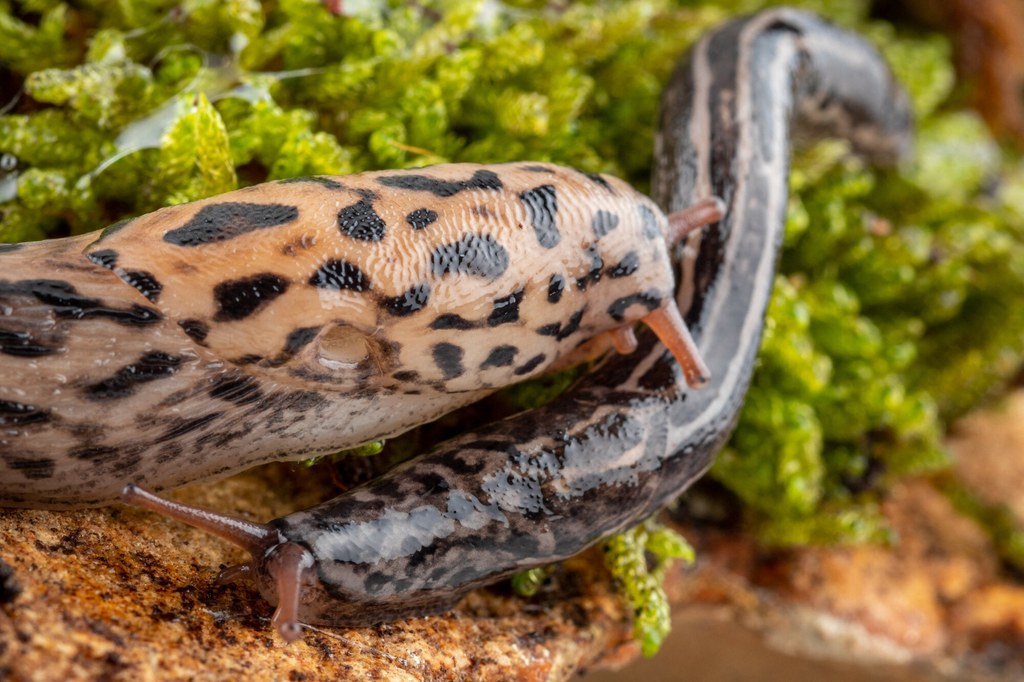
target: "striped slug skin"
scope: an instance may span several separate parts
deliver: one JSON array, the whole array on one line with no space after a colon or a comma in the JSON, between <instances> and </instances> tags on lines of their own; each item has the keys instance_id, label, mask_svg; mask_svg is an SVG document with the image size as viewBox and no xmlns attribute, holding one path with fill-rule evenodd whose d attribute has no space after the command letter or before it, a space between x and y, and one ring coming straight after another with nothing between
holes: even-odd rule
<instances>
[{"instance_id":1,"label":"striped slug skin","mask_svg":"<svg viewBox=\"0 0 1024 682\"><path fill-rule=\"evenodd\" d=\"M714 199L668 219L651 200L614 178L543 163L488 165L459 164L268 183L155 212L108 228L102 234L5 247L0 264L0 506L66 507L109 503L131 481L162 488L229 474L267 461L307 458L394 435L562 362L583 342L602 334L629 351L634 321L644 319L679 357L694 385L706 377L671 295L675 284L667 245L689 229L721 215Z\"/></svg>"},{"instance_id":2,"label":"striped slug skin","mask_svg":"<svg viewBox=\"0 0 1024 682\"><path fill-rule=\"evenodd\" d=\"M649 334L641 337L637 353L614 357L555 402L451 440L374 481L315 507L261 525L202 515L131 487L126 499L205 528L250 549L254 559L243 567L268 601L279 604L273 621L284 638L298 637L302 623L362 625L448 609L469 590L524 569L563 559L659 510L701 475L731 432L751 376L783 231L791 124L804 132L841 134L876 162L893 161L909 148L911 123L908 101L873 48L863 40L798 10L776 9L726 24L701 40L684 59L664 95L654 172L656 201L671 210L690 205L699 197L715 195L725 198L727 216L709 231L693 236L679 267L677 298L711 371L711 381L699 391L684 386L677 364Z\"/></svg>"}]
</instances>

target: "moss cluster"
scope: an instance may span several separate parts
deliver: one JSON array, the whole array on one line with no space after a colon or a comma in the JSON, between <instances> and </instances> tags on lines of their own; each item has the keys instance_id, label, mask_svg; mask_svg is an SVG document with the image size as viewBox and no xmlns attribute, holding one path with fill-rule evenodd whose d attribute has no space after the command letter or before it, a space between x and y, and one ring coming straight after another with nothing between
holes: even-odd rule
<instances>
[{"instance_id":1,"label":"moss cluster","mask_svg":"<svg viewBox=\"0 0 1024 682\"><path fill-rule=\"evenodd\" d=\"M548 160L623 176L642 188L647 184L658 97L676 58L697 35L729 16L775 4L759 0L636 0L553 3L530 0L425 0L418 2L345 0L345 16L332 15L321 0L82 0L0 0L0 241L20 241L95 230L120 219L270 179L452 161ZM797 3L871 36L883 48L912 93L921 122L918 152L900 172L875 173L849 157L843 143L823 143L797 156L785 253L766 327L764 350L736 436L711 473L741 497L761 538L779 544L886 538L886 530L875 507L879 486L892 477L944 466L939 440L942 421L969 409L1020 366L1024 348L1024 162L999 150L974 115L950 108L953 77L946 41L939 37L897 38L891 26L868 21L866 0L807 0ZM621 576L639 576L638 539L628 534L608 545L612 568ZM649 578L625 578L626 594L651 594ZM660 626L644 615L637 631L657 632ZM551 383L519 397L550 394Z\"/></svg>"}]
</instances>

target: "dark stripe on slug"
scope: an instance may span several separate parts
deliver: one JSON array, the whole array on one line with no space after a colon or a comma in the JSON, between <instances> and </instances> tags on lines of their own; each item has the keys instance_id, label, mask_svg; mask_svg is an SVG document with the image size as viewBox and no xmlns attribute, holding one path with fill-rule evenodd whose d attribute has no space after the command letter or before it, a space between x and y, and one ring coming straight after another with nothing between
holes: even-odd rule
<instances>
[{"instance_id":1,"label":"dark stripe on slug","mask_svg":"<svg viewBox=\"0 0 1024 682\"><path fill-rule=\"evenodd\" d=\"M181 418L176 418L172 420L167 420L173 425L162 434L157 437L157 441L161 441L174 440L204 427L214 421L222 415L221 411L214 413L191 419Z\"/></svg>"},{"instance_id":2,"label":"dark stripe on slug","mask_svg":"<svg viewBox=\"0 0 1024 682\"><path fill-rule=\"evenodd\" d=\"M29 404L14 401L0 400L0 426L21 426L36 423L42 423L49 422L51 418L49 411Z\"/></svg>"},{"instance_id":3,"label":"dark stripe on slug","mask_svg":"<svg viewBox=\"0 0 1024 682\"><path fill-rule=\"evenodd\" d=\"M458 315L449 313L438 316L431 324L430 328L436 330L456 329L457 330L466 330L475 328L477 324Z\"/></svg>"},{"instance_id":4,"label":"dark stripe on slug","mask_svg":"<svg viewBox=\"0 0 1024 682\"><path fill-rule=\"evenodd\" d=\"M218 308L214 318L215 321L235 321L243 319L253 314L272 300L283 294L288 288L288 281L282 277L271 273L262 273L247 278L220 283L214 289L214 299Z\"/></svg>"},{"instance_id":5,"label":"dark stripe on slug","mask_svg":"<svg viewBox=\"0 0 1024 682\"><path fill-rule=\"evenodd\" d=\"M61 352L63 348L56 348L40 344L33 338L32 334L26 331L16 331L0 330L0 353L18 357L38 357Z\"/></svg>"},{"instance_id":6,"label":"dark stripe on slug","mask_svg":"<svg viewBox=\"0 0 1024 682\"><path fill-rule=\"evenodd\" d=\"M323 264L308 280L309 284L319 288L333 290L348 290L360 292L372 289L372 284L367 275L357 266L347 261L332 259Z\"/></svg>"},{"instance_id":7,"label":"dark stripe on slug","mask_svg":"<svg viewBox=\"0 0 1024 682\"><path fill-rule=\"evenodd\" d=\"M178 321L178 325L182 328L186 335L201 345L203 345L209 333L210 329L209 325L201 320L193 319L186 319Z\"/></svg>"},{"instance_id":8,"label":"dark stripe on slug","mask_svg":"<svg viewBox=\"0 0 1024 682\"><path fill-rule=\"evenodd\" d=\"M622 259L619 263L608 271L609 278L619 278L631 275L636 272L640 265L639 256L636 251L629 251Z\"/></svg>"},{"instance_id":9,"label":"dark stripe on slug","mask_svg":"<svg viewBox=\"0 0 1024 682\"><path fill-rule=\"evenodd\" d=\"M121 368L112 376L85 387L85 396L91 400L101 401L121 399L133 395L139 385L172 376L182 363L182 358L159 351L151 351L142 355L137 361Z\"/></svg>"},{"instance_id":10,"label":"dark stripe on slug","mask_svg":"<svg viewBox=\"0 0 1024 682\"><path fill-rule=\"evenodd\" d=\"M372 201L375 196L372 192L360 192L364 197L354 204L343 208L338 213L338 224L342 233L356 240L373 242L382 240L386 232L386 224L373 208Z\"/></svg>"},{"instance_id":11,"label":"dark stripe on slug","mask_svg":"<svg viewBox=\"0 0 1024 682\"><path fill-rule=\"evenodd\" d=\"M494 300L492 314L488 317L487 324L492 327L517 321L519 318L519 307L524 295L524 289L522 288L505 297Z\"/></svg>"},{"instance_id":12,"label":"dark stripe on slug","mask_svg":"<svg viewBox=\"0 0 1024 682\"><path fill-rule=\"evenodd\" d=\"M414 191L425 191L440 197L450 197L463 191L472 189L495 190L501 190L503 185L495 172L485 169L481 169L476 171L469 180L461 181L452 181L435 178L429 176L412 174L385 176L376 179L379 184L390 187Z\"/></svg>"},{"instance_id":13,"label":"dark stripe on slug","mask_svg":"<svg viewBox=\"0 0 1024 682\"><path fill-rule=\"evenodd\" d=\"M298 207L280 204L263 204L239 202L224 202L205 205L185 224L178 228L168 231L163 238L166 242L185 247L194 247L229 240L256 230L273 227L294 222L298 217Z\"/></svg>"},{"instance_id":14,"label":"dark stripe on slug","mask_svg":"<svg viewBox=\"0 0 1024 682\"><path fill-rule=\"evenodd\" d=\"M134 221L134 218L125 218L110 225L103 229L99 237L92 245L94 245L102 241L106 238L116 233Z\"/></svg>"},{"instance_id":15,"label":"dark stripe on slug","mask_svg":"<svg viewBox=\"0 0 1024 682\"><path fill-rule=\"evenodd\" d=\"M5 458L5 463L9 469L21 472L25 478L32 480L48 479L53 476L56 464L54 459L42 457L37 457L33 458Z\"/></svg>"},{"instance_id":16,"label":"dark stripe on slug","mask_svg":"<svg viewBox=\"0 0 1024 682\"><path fill-rule=\"evenodd\" d=\"M20 243L0 243L0 254L9 253L19 250L24 246Z\"/></svg>"},{"instance_id":17,"label":"dark stripe on slug","mask_svg":"<svg viewBox=\"0 0 1024 682\"><path fill-rule=\"evenodd\" d=\"M414 286L404 293L394 297L389 298L385 298L381 301L381 305L387 309L392 315L401 317L409 315L418 311L424 307L429 299L431 288L429 284L422 283Z\"/></svg>"},{"instance_id":18,"label":"dark stripe on slug","mask_svg":"<svg viewBox=\"0 0 1024 682\"><path fill-rule=\"evenodd\" d=\"M105 317L125 326L145 326L159 322L163 318L156 310L136 304L126 309L109 308L102 305L100 300L86 297L78 294L74 286L65 281L59 280L38 279L9 282L0 281L0 297L13 296L31 296L43 303L52 306L57 317L63 319L81 319L99 317Z\"/></svg>"},{"instance_id":19,"label":"dark stripe on slug","mask_svg":"<svg viewBox=\"0 0 1024 682\"><path fill-rule=\"evenodd\" d=\"M425 228L436 221L438 217L437 212L427 208L420 208L411 212L406 216L406 220L413 230L420 230Z\"/></svg>"},{"instance_id":20,"label":"dark stripe on slug","mask_svg":"<svg viewBox=\"0 0 1024 682\"><path fill-rule=\"evenodd\" d=\"M257 402L263 398L263 394L255 378L239 373L230 373L219 376L215 379L209 391L211 397L228 401L236 405L245 405Z\"/></svg>"},{"instance_id":21,"label":"dark stripe on slug","mask_svg":"<svg viewBox=\"0 0 1024 682\"><path fill-rule=\"evenodd\" d=\"M486 359L480 364L480 369L484 369L494 367L504 367L511 366L519 349L511 345L500 345L493 348Z\"/></svg>"},{"instance_id":22,"label":"dark stripe on slug","mask_svg":"<svg viewBox=\"0 0 1024 682\"><path fill-rule=\"evenodd\" d=\"M554 185L544 185L522 192L519 196L525 207L539 243L544 248L549 249L554 247L560 242L561 236L557 226L556 215L558 210L556 192Z\"/></svg>"},{"instance_id":23,"label":"dark stripe on slug","mask_svg":"<svg viewBox=\"0 0 1024 682\"><path fill-rule=\"evenodd\" d=\"M662 298L658 292L654 290L629 295L618 299L608 306L608 313L615 321L620 322L624 321L624 315L626 310L634 304L641 304L651 312L661 306L662 302Z\"/></svg>"},{"instance_id":24,"label":"dark stripe on slug","mask_svg":"<svg viewBox=\"0 0 1024 682\"><path fill-rule=\"evenodd\" d=\"M579 290L585 291L591 283L597 283L601 278L604 266L604 262L598 250L593 244L586 249L585 254L590 260L590 269L584 277L577 278L576 283Z\"/></svg>"},{"instance_id":25,"label":"dark stripe on slug","mask_svg":"<svg viewBox=\"0 0 1024 682\"><path fill-rule=\"evenodd\" d=\"M307 327L294 330L287 335L284 351L285 356L291 356L298 352L312 341L320 331L322 327Z\"/></svg>"},{"instance_id":26,"label":"dark stripe on slug","mask_svg":"<svg viewBox=\"0 0 1024 682\"><path fill-rule=\"evenodd\" d=\"M156 302L163 287L153 274L145 271L127 271L117 273L127 283L136 289L146 297L150 302Z\"/></svg>"},{"instance_id":27,"label":"dark stripe on slug","mask_svg":"<svg viewBox=\"0 0 1024 682\"><path fill-rule=\"evenodd\" d=\"M580 173L606 190L614 193L614 190L608 181L600 174L580 171Z\"/></svg>"},{"instance_id":28,"label":"dark stripe on slug","mask_svg":"<svg viewBox=\"0 0 1024 682\"><path fill-rule=\"evenodd\" d=\"M513 373L518 376L522 376L531 372L539 366L546 358L545 354L540 354L533 357L523 365L515 369Z\"/></svg>"},{"instance_id":29,"label":"dark stripe on slug","mask_svg":"<svg viewBox=\"0 0 1024 682\"><path fill-rule=\"evenodd\" d=\"M119 253L112 249L103 249L87 254L87 258L98 265L108 269L112 269L115 267Z\"/></svg>"},{"instance_id":30,"label":"dark stripe on slug","mask_svg":"<svg viewBox=\"0 0 1024 682\"><path fill-rule=\"evenodd\" d=\"M562 296L565 287L566 281L563 275L557 273L552 275L549 281L547 298L550 303L555 304L559 302Z\"/></svg>"},{"instance_id":31,"label":"dark stripe on slug","mask_svg":"<svg viewBox=\"0 0 1024 682\"><path fill-rule=\"evenodd\" d=\"M518 167L521 170L531 172L554 174L555 172L554 170L548 167L540 165L527 165Z\"/></svg>"},{"instance_id":32,"label":"dark stripe on slug","mask_svg":"<svg viewBox=\"0 0 1024 682\"><path fill-rule=\"evenodd\" d=\"M332 179L321 176L305 176L285 179L277 181L277 184L302 184L304 183L317 184L329 189L336 190L341 190L345 189L344 185Z\"/></svg>"},{"instance_id":33,"label":"dark stripe on slug","mask_svg":"<svg viewBox=\"0 0 1024 682\"><path fill-rule=\"evenodd\" d=\"M119 449L111 446L84 446L72 450L69 454L71 458L89 462L94 465L100 465L115 462L119 457Z\"/></svg>"},{"instance_id":34,"label":"dark stripe on slug","mask_svg":"<svg viewBox=\"0 0 1024 682\"><path fill-rule=\"evenodd\" d=\"M505 248L490 235L481 235L469 233L462 236L459 240L437 247L430 256L430 266L432 274L436 277L440 277L448 273L470 275L494 280L505 272L509 264L509 257Z\"/></svg>"},{"instance_id":35,"label":"dark stripe on slug","mask_svg":"<svg viewBox=\"0 0 1024 682\"><path fill-rule=\"evenodd\" d=\"M402 370L393 373L392 376L396 381L405 382L414 382L419 380L420 376L419 372L412 370Z\"/></svg>"},{"instance_id":36,"label":"dark stripe on slug","mask_svg":"<svg viewBox=\"0 0 1024 682\"><path fill-rule=\"evenodd\" d=\"M465 369L462 363L464 352L463 348L454 344L443 342L433 346L432 351L432 355L435 365L440 369L445 380L450 380L458 377L465 373Z\"/></svg>"},{"instance_id":37,"label":"dark stripe on slug","mask_svg":"<svg viewBox=\"0 0 1024 682\"><path fill-rule=\"evenodd\" d=\"M618 227L620 220L618 215L606 210L598 210L594 215L592 221L592 227L595 237L599 239Z\"/></svg>"},{"instance_id":38,"label":"dark stripe on slug","mask_svg":"<svg viewBox=\"0 0 1024 682\"><path fill-rule=\"evenodd\" d=\"M576 311L571 315L564 328L561 323L551 323L538 328L536 331L539 335L555 337L559 342L573 334L579 329L586 308Z\"/></svg>"},{"instance_id":39,"label":"dark stripe on slug","mask_svg":"<svg viewBox=\"0 0 1024 682\"><path fill-rule=\"evenodd\" d=\"M642 234L649 239L654 239L662 236L655 214L651 208L643 204L638 204L638 210L641 221Z\"/></svg>"}]
</instances>

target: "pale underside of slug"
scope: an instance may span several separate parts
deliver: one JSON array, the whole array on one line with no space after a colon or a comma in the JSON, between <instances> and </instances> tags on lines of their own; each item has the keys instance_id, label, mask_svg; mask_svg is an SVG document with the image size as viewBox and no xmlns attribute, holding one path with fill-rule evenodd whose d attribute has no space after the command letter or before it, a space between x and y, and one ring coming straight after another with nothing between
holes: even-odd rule
<instances>
[{"instance_id":1,"label":"pale underside of slug","mask_svg":"<svg viewBox=\"0 0 1024 682\"><path fill-rule=\"evenodd\" d=\"M669 223L653 203L619 180L538 162L485 166L461 164L269 183L148 214L93 235L8 247L0 256L0 505L61 507L108 503L128 481L163 488L225 475L266 461L312 457L394 435L482 397L495 389L543 372L596 334L621 328L672 305L673 278L666 242Z\"/></svg>"}]
</instances>

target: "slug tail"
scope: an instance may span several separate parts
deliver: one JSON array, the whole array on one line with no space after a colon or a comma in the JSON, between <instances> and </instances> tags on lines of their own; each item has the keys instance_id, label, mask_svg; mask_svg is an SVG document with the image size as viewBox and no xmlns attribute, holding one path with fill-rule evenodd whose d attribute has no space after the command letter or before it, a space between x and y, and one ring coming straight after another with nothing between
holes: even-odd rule
<instances>
[{"instance_id":1,"label":"slug tail","mask_svg":"<svg viewBox=\"0 0 1024 682\"><path fill-rule=\"evenodd\" d=\"M724 217L726 210L725 204L722 199L714 196L700 200L695 204L686 208L669 214L668 218L669 226L668 243L670 247L675 245L690 234L695 231L719 221Z\"/></svg>"},{"instance_id":2,"label":"slug tail","mask_svg":"<svg viewBox=\"0 0 1024 682\"><path fill-rule=\"evenodd\" d=\"M687 383L690 387L698 388L707 383L710 378L710 371L703 360L696 345L677 308L674 301L670 301L665 305L651 312L641 320L656 334L659 339L670 351L680 365Z\"/></svg>"},{"instance_id":3,"label":"slug tail","mask_svg":"<svg viewBox=\"0 0 1024 682\"><path fill-rule=\"evenodd\" d=\"M165 499L134 484L127 484L122 491L121 498L125 503L150 510L200 529L243 548L258 559L271 547L280 541L278 531L269 525L262 524Z\"/></svg>"}]
</instances>

